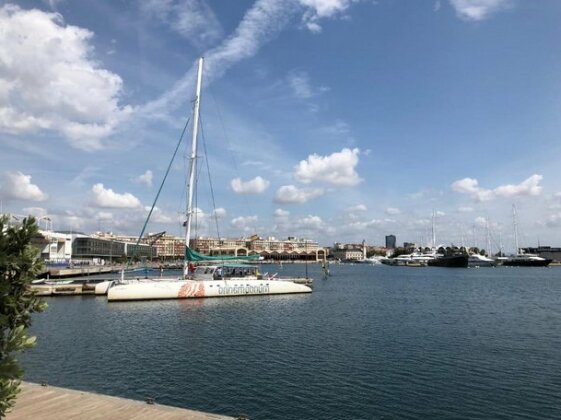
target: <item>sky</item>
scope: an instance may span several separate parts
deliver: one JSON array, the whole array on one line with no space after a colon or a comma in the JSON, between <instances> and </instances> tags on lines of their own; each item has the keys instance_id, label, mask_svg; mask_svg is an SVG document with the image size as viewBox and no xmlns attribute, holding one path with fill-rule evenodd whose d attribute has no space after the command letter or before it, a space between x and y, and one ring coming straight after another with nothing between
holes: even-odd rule
<instances>
[{"instance_id":1,"label":"sky","mask_svg":"<svg viewBox=\"0 0 561 420\"><path fill-rule=\"evenodd\" d=\"M385 235L395 234L398 241L430 245L433 213L438 243L484 247L489 230L493 249L514 250L513 205L516 210L520 246L561 245L561 141L561 3L557 0L259 0L254 1L184 0L38 0L0 3L0 200L3 213L37 216L42 226L90 233L98 230L137 236L155 199L182 132L192 113L197 58L205 57L201 101L195 235L204 236L306 237L327 246L337 242L383 245ZM187 129L146 231L183 235L191 125Z\"/></svg>"}]
</instances>

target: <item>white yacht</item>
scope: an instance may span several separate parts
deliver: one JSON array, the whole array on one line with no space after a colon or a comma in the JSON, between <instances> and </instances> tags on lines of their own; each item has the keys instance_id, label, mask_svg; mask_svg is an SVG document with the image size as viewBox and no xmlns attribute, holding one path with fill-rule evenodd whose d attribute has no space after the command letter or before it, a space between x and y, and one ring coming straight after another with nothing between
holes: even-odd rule
<instances>
[{"instance_id":1,"label":"white yacht","mask_svg":"<svg viewBox=\"0 0 561 420\"><path fill-rule=\"evenodd\" d=\"M394 258L387 259L384 263L389 265L406 266L414 266L412 267L421 266L427 266L428 262L435 259L436 254L431 253L425 254L416 252L412 252L414 253L400 255Z\"/></svg>"},{"instance_id":2,"label":"white yacht","mask_svg":"<svg viewBox=\"0 0 561 420\"><path fill-rule=\"evenodd\" d=\"M493 267L497 265L497 261L491 258L475 253L474 254L470 254L468 260L468 267Z\"/></svg>"}]
</instances>

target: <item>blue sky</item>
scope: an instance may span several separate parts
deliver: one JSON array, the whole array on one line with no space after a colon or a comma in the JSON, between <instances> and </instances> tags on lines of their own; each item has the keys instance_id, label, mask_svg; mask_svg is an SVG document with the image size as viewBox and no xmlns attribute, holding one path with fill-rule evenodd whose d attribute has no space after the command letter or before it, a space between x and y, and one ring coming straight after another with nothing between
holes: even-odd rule
<instances>
[{"instance_id":1,"label":"blue sky","mask_svg":"<svg viewBox=\"0 0 561 420\"><path fill-rule=\"evenodd\" d=\"M432 212L436 212L437 242L485 246L485 226L489 224L495 248L501 240L507 250L513 248L512 204L517 208L521 245L560 245L561 207L560 149L561 117L561 2L554 0L426 0L292 0L220 1L187 0L53 1L0 2L0 124L0 197L4 212L50 217L54 228L137 234L157 191L192 104L196 58L205 56L201 119L215 199L212 205L205 159L201 150L197 235L216 236L216 214L220 236L304 236L328 245L336 241L382 244L385 234L396 234L399 241L428 243ZM181 235L185 204L186 156L191 142L185 141L165 185L149 230Z\"/></svg>"}]
</instances>

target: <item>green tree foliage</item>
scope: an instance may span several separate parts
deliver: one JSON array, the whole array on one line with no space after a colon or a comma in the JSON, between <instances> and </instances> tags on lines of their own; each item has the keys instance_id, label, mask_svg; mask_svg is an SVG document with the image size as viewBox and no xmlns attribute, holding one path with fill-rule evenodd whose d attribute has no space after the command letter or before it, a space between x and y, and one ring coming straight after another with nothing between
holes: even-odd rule
<instances>
[{"instance_id":1,"label":"green tree foliage","mask_svg":"<svg viewBox=\"0 0 561 420\"><path fill-rule=\"evenodd\" d=\"M33 346L36 338L27 336L27 329L31 323L31 313L45 310L46 304L35 297L29 286L31 282L38 274L42 266L38 256L38 250L30 245L31 239L38 234L38 228L34 218L25 218L19 226L8 226L8 217L1 215L0 220L0 418L4 417L8 409L14 405L24 371L19 367L16 357L17 353Z\"/></svg>"},{"instance_id":2,"label":"green tree foliage","mask_svg":"<svg viewBox=\"0 0 561 420\"><path fill-rule=\"evenodd\" d=\"M390 258L395 258L401 255L405 254L410 253L410 250L407 249L402 247L398 247L394 249L392 254L391 254Z\"/></svg>"}]
</instances>

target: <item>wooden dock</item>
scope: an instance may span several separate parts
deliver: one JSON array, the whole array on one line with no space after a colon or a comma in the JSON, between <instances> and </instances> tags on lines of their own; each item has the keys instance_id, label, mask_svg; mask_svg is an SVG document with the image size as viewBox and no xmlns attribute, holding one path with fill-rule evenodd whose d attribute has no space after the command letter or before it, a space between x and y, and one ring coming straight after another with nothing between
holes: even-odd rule
<instances>
[{"instance_id":1,"label":"wooden dock","mask_svg":"<svg viewBox=\"0 0 561 420\"><path fill-rule=\"evenodd\" d=\"M170 420L174 419L193 420L231 420L235 418L225 416L206 413L175 407L156 404L149 404L145 402L75 390L24 382L14 408L7 416L7 420L39 419L44 420L79 419L111 419L120 420L131 419Z\"/></svg>"},{"instance_id":2,"label":"wooden dock","mask_svg":"<svg viewBox=\"0 0 561 420\"><path fill-rule=\"evenodd\" d=\"M44 278L48 277L52 279L59 278L65 278L83 276L89 276L110 273L116 271L116 267L110 266L82 266L78 267L49 267L38 277Z\"/></svg>"},{"instance_id":3,"label":"wooden dock","mask_svg":"<svg viewBox=\"0 0 561 420\"><path fill-rule=\"evenodd\" d=\"M48 296L71 295L83 295L87 294L94 295L95 293L95 285L77 283L77 284L54 285L38 284L37 285L33 284L30 286L31 290L38 296Z\"/></svg>"}]
</instances>

